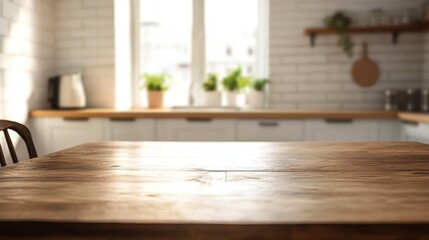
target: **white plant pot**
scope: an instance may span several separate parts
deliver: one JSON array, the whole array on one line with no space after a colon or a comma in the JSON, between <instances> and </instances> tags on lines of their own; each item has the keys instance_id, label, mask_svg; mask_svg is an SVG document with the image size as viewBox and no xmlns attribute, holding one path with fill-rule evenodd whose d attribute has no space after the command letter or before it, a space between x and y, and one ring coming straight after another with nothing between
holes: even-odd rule
<instances>
[{"instance_id":1,"label":"white plant pot","mask_svg":"<svg viewBox=\"0 0 429 240\"><path fill-rule=\"evenodd\" d=\"M265 107L265 93L263 92L253 90L249 93L248 104L249 102L249 107L255 109L261 109Z\"/></svg>"},{"instance_id":2,"label":"white plant pot","mask_svg":"<svg viewBox=\"0 0 429 240\"><path fill-rule=\"evenodd\" d=\"M236 92L227 91L225 94L226 97L225 98L226 102L225 100L225 106L228 107L236 107L237 105L237 101L238 93Z\"/></svg>"},{"instance_id":3,"label":"white plant pot","mask_svg":"<svg viewBox=\"0 0 429 240\"><path fill-rule=\"evenodd\" d=\"M222 96L220 92L214 91L205 91L203 97L203 105L209 107L221 107L222 103Z\"/></svg>"}]
</instances>

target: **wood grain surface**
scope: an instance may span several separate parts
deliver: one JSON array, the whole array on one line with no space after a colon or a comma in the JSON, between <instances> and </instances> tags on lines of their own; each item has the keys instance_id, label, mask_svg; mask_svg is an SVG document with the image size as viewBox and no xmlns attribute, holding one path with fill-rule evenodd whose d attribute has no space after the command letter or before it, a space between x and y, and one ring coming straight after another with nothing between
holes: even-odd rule
<instances>
[{"instance_id":1,"label":"wood grain surface","mask_svg":"<svg viewBox=\"0 0 429 240\"><path fill-rule=\"evenodd\" d=\"M368 49L368 45L365 41L363 44L363 52L362 57L353 64L352 69L352 76L356 84L362 87L370 87L374 85L378 80L380 75L378 64L370 58L369 59Z\"/></svg>"},{"instance_id":2,"label":"wood grain surface","mask_svg":"<svg viewBox=\"0 0 429 240\"><path fill-rule=\"evenodd\" d=\"M399 113L399 119L404 121L408 121L422 123L429 123L429 114L427 113Z\"/></svg>"},{"instance_id":3,"label":"wood grain surface","mask_svg":"<svg viewBox=\"0 0 429 240\"><path fill-rule=\"evenodd\" d=\"M0 239L220 239L429 239L429 146L416 143L241 143L106 142L83 145L0 169Z\"/></svg>"},{"instance_id":4,"label":"wood grain surface","mask_svg":"<svg viewBox=\"0 0 429 240\"><path fill-rule=\"evenodd\" d=\"M377 111L291 111L269 110L250 110L228 111L218 111L202 110L196 111L174 110L167 109L159 110L137 109L126 111L121 111L110 109L87 109L83 110L35 110L31 111L30 116L35 118L46 117L81 118L156 118L214 118L237 119L387 119L396 120L394 119L429 123L429 114L425 113L416 113Z\"/></svg>"},{"instance_id":5,"label":"wood grain surface","mask_svg":"<svg viewBox=\"0 0 429 240\"><path fill-rule=\"evenodd\" d=\"M87 109L83 110L34 110L30 112L30 116L34 118L43 117L83 118L212 118L235 119L397 119L397 112L373 111L318 111L314 110L304 111L265 110L224 110L220 109L216 110L204 109L195 110L177 109L135 109L124 111L120 111L112 109Z\"/></svg>"},{"instance_id":6,"label":"wood grain surface","mask_svg":"<svg viewBox=\"0 0 429 240\"><path fill-rule=\"evenodd\" d=\"M426 24L417 24L415 25L396 25L376 26L372 26L364 27L366 26L358 27L353 27L347 30L347 32L352 34L355 33L387 33L414 32L420 32L427 31L428 29L428 25ZM334 30L330 28L322 27L317 27L315 28L308 28L304 30L304 34L306 35L321 34L336 34L338 33Z\"/></svg>"}]
</instances>

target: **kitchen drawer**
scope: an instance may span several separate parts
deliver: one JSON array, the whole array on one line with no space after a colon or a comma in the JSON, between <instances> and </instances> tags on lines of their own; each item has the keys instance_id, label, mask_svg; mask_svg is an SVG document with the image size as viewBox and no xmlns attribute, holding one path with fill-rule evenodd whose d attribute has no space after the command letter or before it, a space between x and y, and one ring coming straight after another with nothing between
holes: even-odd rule
<instances>
[{"instance_id":1,"label":"kitchen drawer","mask_svg":"<svg viewBox=\"0 0 429 240\"><path fill-rule=\"evenodd\" d=\"M238 120L236 126L236 140L241 141L299 141L303 140L304 134L303 125L303 121L283 120Z\"/></svg>"},{"instance_id":2,"label":"kitchen drawer","mask_svg":"<svg viewBox=\"0 0 429 240\"><path fill-rule=\"evenodd\" d=\"M104 136L106 141L154 141L156 138L156 120L152 119L141 119L132 118L128 119L105 119L105 131Z\"/></svg>"},{"instance_id":3,"label":"kitchen drawer","mask_svg":"<svg viewBox=\"0 0 429 240\"><path fill-rule=\"evenodd\" d=\"M378 141L383 142L396 142L401 140L401 126L400 121L394 120L379 120L378 122L377 120L378 126Z\"/></svg>"},{"instance_id":4,"label":"kitchen drawer","mask_svg":"<svg viewBox=\"0 0 429 240\"><path fill-rule=\"evenodd\" d=\"M329 118L325 120L309 120L305 121L305 141L341 141L350 142L373 141L378 141L378 125L377 121L365 120L341 119L330 120Z\"/></svg>"},{"instance_id":5,"label":"kitchen drawer","mask_svg":"<svg viewBox=\"0 0 429 240\"><path fill-rule=\"evenodd\" d=\"M235 127L234 120L230 120L203 118L190 118L188 119L161 119L157 120L157 140L162 141L233 141L234 139Z\"/></svg>"},{"instance_id":6,"label":"kitchen drawer","mask_svg":"<svg viewBox=\"0 0 429 240\"><path fill-rule=\"evenodd\" d=\"M82 144L101 141L103 140L103 119L83 118L43 118L41 125L42 127L39 135L44 139L43 144L39 151L39 155L45 154L61 150Z\"/></svg>"},{"instance_id":7,"label":"kitchen drawer","mask_svg":"<svg viewBox=\"0 0 429 240\"><path fill-rule=\"evenodd\" d=\"M428 144L429 142L429 124L414 122L413 122L406 121L402 122L402 140L405 141L409 141L420 142Z\"/></svg>"}]
</instances>

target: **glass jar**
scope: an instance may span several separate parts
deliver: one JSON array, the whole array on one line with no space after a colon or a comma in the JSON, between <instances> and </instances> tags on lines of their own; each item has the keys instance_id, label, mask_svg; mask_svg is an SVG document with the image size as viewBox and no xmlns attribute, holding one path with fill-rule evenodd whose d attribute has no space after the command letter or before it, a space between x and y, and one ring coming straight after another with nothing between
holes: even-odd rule
<instances>
[{"instance_id":1,"label":"glass jar","mask_svg":"<svg viewBox=\"0 0 429 240\"><path fill-rule=\"evenodd\" d=\"M411 24L412 22L412 11L408 9L409 10L407 10L402 13L401 24L406 25Z\"/></svg>"},{"instance_id":2,"label":"glass jar","mask_svg":"<svg viewBox=\"0 0 429 240\"><path fill-rule=\"evenodd\" d=\"M369 17L369 21L368 21L370 26L377 26L381 25L382 21L383 14L383 10L379 9L375 9L373 10L372 10L370 15Z\"/></svg>"},{"instance_id":3,"label":"glass jar","mask_svg":"<svg viewBox=\"0 0 429 240\"><path fill-rule=\"evenodd\" d=\"M425 22L429 22L429 1L427 2L423 5L422 21L423 20Z\"/></svg>"}]
</instances>

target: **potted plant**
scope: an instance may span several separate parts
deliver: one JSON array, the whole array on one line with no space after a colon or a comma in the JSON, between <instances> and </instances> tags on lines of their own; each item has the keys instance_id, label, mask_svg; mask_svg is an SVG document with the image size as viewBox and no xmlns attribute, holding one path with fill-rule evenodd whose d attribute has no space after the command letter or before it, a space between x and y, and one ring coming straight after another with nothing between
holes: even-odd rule
<instances>
[{"instance_id":1,"label":"potted plant","mask_svg":"<svg viewBox=\"0 0 429 240\"><path fill-rule=\"evenodd\" d=\"M324 19L324 22L326 26L332 29L339 35L338 42L337 41L338 46L342 48L345 53L350 57L352 57L353 53L354 42L352 40L349 33L348 34L348 30L351 26L353 22L351 17L344 12L340 11L338 11L333 14L329 16Z\"/></svg>"},{"instance_id":2,"label":"potted plant","mask_svg":"<svg viewBox=\"0 0 429 240\"><path fill-rule=\"evenodd\" d=\"M249 95L249 107L252 108L264 108L265 106L265 89L270 80L267 79L257 79L252 82L252 88Z\"/></svg>"},{"instance_id":3,"label":"potted plant","mask_svg":"<svg viewBox=\"0 0 429 240\"><path fill-rule=\"evenodd\" d=\"M218 78L217 74L213 73L212 73L210 74L209 74L207 79L203 84L204 93L203 102L204 105L210 107L220 107L222 102L221 94L218 90Z\"/></svg>"},{"instance_id":4,"label":"potted plant","mask_svg":"<svg viewBox=\"0 0 429 240\"><path fill-rule=\"evenodd\" d=\"M166 74L163 73L159 74L147 74L147 73L143 75L144 83L144 88L146 88L148 92L147 96L148 98L148 107L151 108L162 108L164 104L164 92L168 90L169 86L168 82L170 77Z\"/></svg>"},{"instance_id":5,"label":"potted plant","mask_svg":"<svg viewBox=\"0 0 429 240\"><path fill-rule=\"evenodd\" d=\"M226 106L233 107L233 106L237 106L237 99L240 92L241 91L245 89L249 84L249 78L241 75L241 69L240 67L232 71L225 77L224 78L222 82L223 86L226 91Z\"/></svg>"}]
</instances>

